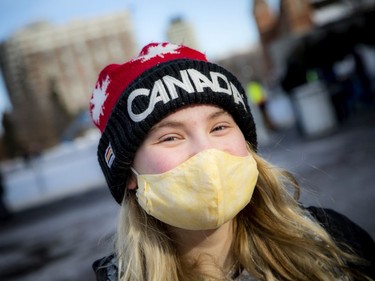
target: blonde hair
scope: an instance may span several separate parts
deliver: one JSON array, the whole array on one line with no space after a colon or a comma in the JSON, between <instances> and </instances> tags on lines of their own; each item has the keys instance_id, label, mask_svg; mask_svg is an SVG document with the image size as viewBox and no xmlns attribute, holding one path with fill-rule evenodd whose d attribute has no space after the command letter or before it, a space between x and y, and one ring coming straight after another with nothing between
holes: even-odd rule
<instances>
[{"instance_id":1,"label":"blonde hair","mask_svg":"<svg viewBox=\"0 0 375 281\"><path fill-rule=\"evenodd\" d=\"M251 151L258 165L259 177L251 202L237 215L234 221L234 238L232 249L238 264L252 275L260 280L272 281L277 280L314 280L321 281L344 280L372 280L349 268L348 264L359 263L362 261L351 253L350 249L343 250L337 246L328 233L310 216L308 212L299 206L297 200L288 192L288 188L293 187L298 196L299 188L293 176L289 173L271 165L254 152ZM119 264L119 281L203 280L202 274L199 270L199 264L182 260L178 254L173 240L169 234L166 225L146 213L138 204L134 193L128 192L125 197L121 209L115 243Z\"/></svg>"}]
</instances>

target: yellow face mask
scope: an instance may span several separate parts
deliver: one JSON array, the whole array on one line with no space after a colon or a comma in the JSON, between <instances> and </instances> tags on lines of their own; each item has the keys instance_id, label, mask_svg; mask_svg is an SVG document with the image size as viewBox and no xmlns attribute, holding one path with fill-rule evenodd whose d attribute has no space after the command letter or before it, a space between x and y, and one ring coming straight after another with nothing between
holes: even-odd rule
<instances>
[{"instance_id":1,"label":"yellow face mask","mask_svg":"<svg viewBox=\"0 0 375 281\"><path fill-rule=\"evenodd\" d=\"M250 154L244 157L232 155L216 149L208 149L195 155L171 170L161 174L139 174L132 168L133 172L137 175L137 197L140 205L148 214L167 224L177 227L190 230L204 230L217 228L233 218L250 202L258 177L258 171L255 159Z\"/></svg>"}]
</instances>

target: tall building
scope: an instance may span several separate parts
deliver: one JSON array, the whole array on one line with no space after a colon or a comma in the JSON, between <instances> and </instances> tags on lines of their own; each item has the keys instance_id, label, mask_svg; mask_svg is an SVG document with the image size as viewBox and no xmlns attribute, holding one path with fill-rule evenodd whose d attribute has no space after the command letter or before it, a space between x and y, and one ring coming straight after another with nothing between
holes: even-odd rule
<instances>
[{"instance_id":1,"label":"tall building","mask_svg":"<svg viewBox=\"0 0 375 281\"><path fill-rule=\"evenodd\" d=\"M312 20L313 14L313 10L309 0L280 0L280 7L279 28L284 29L280 32L283 34L299 34L307 32L311 30L315 26Z\"/></svg>"},{"instance_id":2,"label":"tall building","mask_svg":"<svg viewBox=\"0 0 375 281\"><path fill-rule=\"evenodd\" d=\"M277 30L275 29L278 19L276 13L271 9L266 0L253 0L253 15L258 28L259 37L260 43L262 50L264 62L266 69L271 69L272 66L271 57L269 53L269 43L273 41L277 36Z\"/></svg>"},{"instance_id":3,"label":"tall building","mask_svg":"<svg viewBox=\"0 0 375 281\"><path fill-rule=\"evenodd\" d=\"M192 25L188 22L184 20L180 17L177 17L172 19L169 26L167 30L167 37L169 42L177 44L183 44L190 47L195 49L199 49L197 42L196 36Z\"/></svg>"},{"instance_id":4,"label":"tall building","mask_svg":"<svg viewBox=\"0 0 375 281\"><path fill-rule=\"evenodd\" d=\"M309 0L280 0L279 5L279 12L277 13L269 6L267 0L253 0L253 13L258 29L260 40L262 46L265 64L269 73L271 73L274 66L271 56L270 44L280 38L287 36L300 35L311 30L314 26L312 19L312 10Z\"/></svg>"},{"instance_id":5,"label":"tall building","mask_svg":"<svg viewBox=\"0 0 375 281\"><path fill-rule=\"evenodd\" d=\"M33 146L44 148L56 144L59 140L70 119L83 110L88 110L89 98L100 70L109 63L125 61L134 55L136 50L132 21L128 12L124 11L116 14L88 20L73 21L63 26L54 26L47 22L34 23L15 33L0 45L0 66L3 73L5 83L12 106L11 120L16 133L16 138L21 147L26 150Z\"/></svg>"},{"instance_id":6,"label":"tall building","mask_svg":"<svg viewBox=\"0 0 375 281\"><path fill-rule=\"evenodd\" d=\"M347 49L351 42L364 43L371 41L373 37L369 29L373 26L372 13L375 9L375 0L279 0L279 4L278 9L274 10L268 5L269 0L252 0L252 13L255 19L263 52L263 56L267 71L268 78L272 79L285 75L291 57L300 53L304 53L308 48L311 50L317 46L321 48L314 53L323 60L331 61ZM317 64L319 60L309 54L304 56L314 63L312 64ZM293 59L295 64L302 64L302 58ZM297 71L299 75L302 71ZM370 15L366 15L369 11Z\"/></svg>"}]
</instances>

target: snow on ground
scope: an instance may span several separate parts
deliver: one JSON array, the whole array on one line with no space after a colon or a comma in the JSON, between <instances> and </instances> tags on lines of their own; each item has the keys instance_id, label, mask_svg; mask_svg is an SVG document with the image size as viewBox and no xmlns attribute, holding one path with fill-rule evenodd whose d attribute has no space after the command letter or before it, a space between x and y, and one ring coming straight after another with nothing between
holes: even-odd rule
<instances>
[{"instance_id":1,"label":"snow on ground","mask_svg":"<svg viewBox=\"0 0 375 281\"><path fill-rule=\"evenodd\" d=\"M96 154L99 135L96 131L90 131L83 137L71 142L65 142L56 147L45 152L41 155L27 162L22 159L18 159L1 164L6 192L5 199L12 210L19 210L52 200L58 199L72 194L101 186L106 182L98 163Z\"/></svg>"}]
</instances>

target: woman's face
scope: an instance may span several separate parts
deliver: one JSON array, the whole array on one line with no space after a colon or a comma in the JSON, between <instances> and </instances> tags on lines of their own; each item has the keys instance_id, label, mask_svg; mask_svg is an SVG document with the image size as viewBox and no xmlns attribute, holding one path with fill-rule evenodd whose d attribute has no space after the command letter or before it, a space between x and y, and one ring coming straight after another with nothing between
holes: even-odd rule
<instances>
[{"instance_id":1,"label":"woman's face","mask_svg":"<svg viewBox=\"0 0 375 281\"><path fill-rule=\"evenodd\" d=\"M210 105L196 105L187 107L167 116L154 126L150 131L147 137L137 151L134 159L133 166L136 171L140 174L158 174L170 170L196 154L206 149L215 148L237 156L244 156L248 155L247 144L241 131L230 114L218 107ZM137 186L134 177L130 182L128 188L133 189Z\"/></svg>"}]
</instances>

